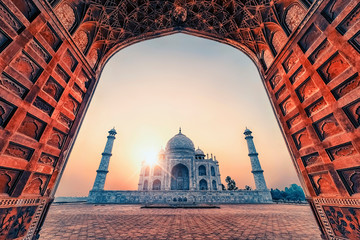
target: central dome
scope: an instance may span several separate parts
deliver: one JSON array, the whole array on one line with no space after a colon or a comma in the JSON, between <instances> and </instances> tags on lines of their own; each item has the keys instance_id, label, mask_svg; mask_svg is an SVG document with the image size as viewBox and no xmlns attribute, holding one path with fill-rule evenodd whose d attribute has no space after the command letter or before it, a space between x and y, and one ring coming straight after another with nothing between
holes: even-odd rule
<instances>
[{"instance_id":1,"label":"central dome","mask_svg":"<svg viewBox=\"0 0 360 240\"><path fill-rule=\"evenodd\" d=\"M166 150L189 150L193 151L195 150L194 145L191 139L190 139L183 134L181 133L181 129L180 129L178 134L173 137L168 141L166 146Z\"/></svg>"}]
</instances>

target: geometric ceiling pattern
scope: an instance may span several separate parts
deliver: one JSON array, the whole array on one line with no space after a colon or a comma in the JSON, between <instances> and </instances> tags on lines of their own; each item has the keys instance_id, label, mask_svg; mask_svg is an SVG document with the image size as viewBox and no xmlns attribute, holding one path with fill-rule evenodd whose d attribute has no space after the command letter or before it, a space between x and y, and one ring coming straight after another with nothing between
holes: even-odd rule
<instances>
[{"instance_id":1,"label":"geometric ceiling pattern","mask_svg":"<svg viewBox=\"0 0 360 240\"><path fill-rule=\"evenodd\" d=\"M116 45L130 38L134 38L148 34L161 31L173 31L185 29L190 29L193 31L206 32L206 36L211 36L216 39L227 39L247 48L254 54L258 56L261 51L267 44L273 32L281 29L284 32L279 15L286 6L297 1L275 0L209 0L205 1L187 0L174 0L170 1L154 0L92 0L86 3L85 12L84 16L81 21L81 26L86 28L92 32L91 40L93 44L101 45L103 54Z\"/></svg>"}]
</instances>

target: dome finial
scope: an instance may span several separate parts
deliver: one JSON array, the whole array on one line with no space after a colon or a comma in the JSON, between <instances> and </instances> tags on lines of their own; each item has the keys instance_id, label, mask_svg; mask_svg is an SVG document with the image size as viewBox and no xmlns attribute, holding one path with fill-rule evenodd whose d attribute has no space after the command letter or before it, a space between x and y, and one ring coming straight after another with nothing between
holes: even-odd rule
<instances>
[{"instance_id":1,"label":"dome finial","mask_svg":"<svg viewBox=\"0 0 360 240\"><path fill-rule=\"evenodd\" d=\"M179 134L181 134L181 127L179 127Z\"/></svg>"},{"instance_id":2,"label":"dome finial","mask_svg":"<svg viewBox=\"0 0 360 240\"><path fill-rule=\"evenodd\" d=\"M245 132L244 130L244 135L249 136L251 136L252 131L250 130L246 127Z\"/></svg>"}]
</instances>

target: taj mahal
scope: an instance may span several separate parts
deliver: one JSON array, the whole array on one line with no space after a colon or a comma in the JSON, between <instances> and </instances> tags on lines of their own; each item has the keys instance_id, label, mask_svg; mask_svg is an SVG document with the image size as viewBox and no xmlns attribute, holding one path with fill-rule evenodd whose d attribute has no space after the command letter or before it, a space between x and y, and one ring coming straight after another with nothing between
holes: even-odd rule
<instances>
[{"instance_id":1,"label":"taj mahal","mask_svg":"<svg viewBox=\"0 0 360 240\"><path fill-rule=\"evenodd\" d=\"M178 134L169 140L164 151L163 148L159 154L157 165L153 166L150 166L144 162L141 171L139 181L139 191L154 190L212 190L214 191L221 190L220 172L218 162L215 157L211 156L210 158L199 148L195 151L193 142L189 138L182 134L180 129Z\"/></svg>"},{"instance_id":2,"label":"taj mahal","mask_svg":"<svg viewBox=\"0 0 360 240\"><path fill-rule=\"evenodd\" d=\"M256 188L255 190L238 190L232 191L223 189L221 181L219 162L215 156L206 154L199 148L195 149L195 146L192 140L182 133L181 128L178 133L167 142L165 149L160 150L156 164L150 165L143 160L139 177L138 190L128 191L108 190L104 190L106 176L108 172L110 158L114 140L117 133L114 128L109 131L108 139L104 150L93 187L89 194L87 201L91 203L143 204L228 204L251 203L271 203L272 200L270 192L266 185L265 179L263 173L253 140L252 132L247 127L244 133L248 147L250 160L254 177Z\"/></svg>"}]
</instances>

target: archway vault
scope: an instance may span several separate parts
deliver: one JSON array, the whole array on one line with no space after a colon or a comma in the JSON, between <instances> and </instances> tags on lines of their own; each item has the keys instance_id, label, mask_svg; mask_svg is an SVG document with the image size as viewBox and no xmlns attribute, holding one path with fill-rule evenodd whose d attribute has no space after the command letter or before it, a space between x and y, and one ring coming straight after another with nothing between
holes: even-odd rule
<instances>
[{"instance_id":1,"label":"archway vault","mask_svg":"<svg viewBox=\"0 0 360 240\"><path fill-rule=\"evenodd\" d=\"M330 239L335 237L354 238L360 229L357 220L360 214L360 138L359 129L360 121L359 78L360 62L360 5L357 0L174 0L170 1L150 0L1 0L0 5L0 200L0 238L31 238L37 235L51 203L68 155L106 61L117 51L133 43L178 32L182 32L211 39L234 46L248 55L257 66L309 201L324 236Z\"/></svg>"}]
</instances>

